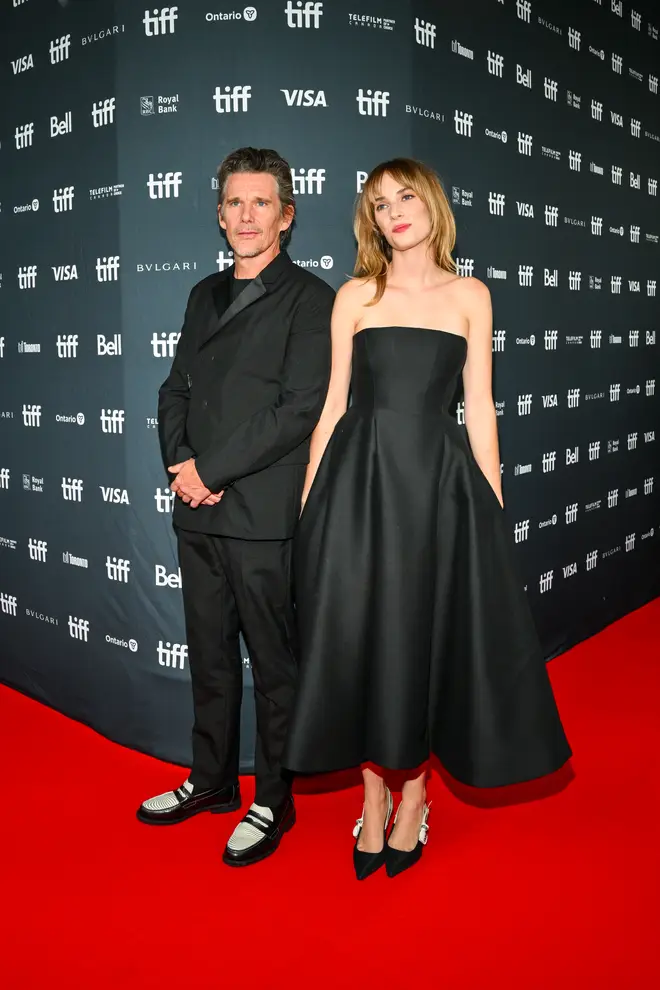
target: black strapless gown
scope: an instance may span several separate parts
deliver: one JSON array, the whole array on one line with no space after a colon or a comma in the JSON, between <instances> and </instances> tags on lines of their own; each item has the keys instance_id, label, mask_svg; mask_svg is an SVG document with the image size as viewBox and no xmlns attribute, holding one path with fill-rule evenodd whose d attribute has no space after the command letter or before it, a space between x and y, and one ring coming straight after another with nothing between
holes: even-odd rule
<instances>
[{"instance_id":1,"label":"black strapless gown","mask_svg":"<svg viewBox=\"0 0 660 990\"><path fill-rule=\"evenodd\" d=\"M294 569L301 652L300 684L283 765L297 772L322 772L357 766L366 760L394 770L418 767L433 751L454 778L477 787L500 786L541 776L560 768L572 754L561 724L524 588L514 564L512 536L499 501L473 457L466 433L448 412L467 353L466 339L450 332L404 327L371 327L355 335L353 347L352 405L338 423L327 446L295 536Z\"/></svg>"}]
</instances>

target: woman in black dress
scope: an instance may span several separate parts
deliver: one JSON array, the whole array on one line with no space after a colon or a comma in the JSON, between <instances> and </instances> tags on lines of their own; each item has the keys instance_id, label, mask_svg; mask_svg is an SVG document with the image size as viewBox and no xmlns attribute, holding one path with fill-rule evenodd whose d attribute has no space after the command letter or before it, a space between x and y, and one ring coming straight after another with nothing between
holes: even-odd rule
<instances>
[{"instance_id":1,"label":"woman in black dress","mask_svg":"<svg viewBox=\"0 0 660 990\"><path fill-rule=\"evenodd\" d=\"M516 571L509 528L503 511L496 417L492 393L492 317L489 290L479 279L458 277L451 254L455 241L455 220L437 174L418 161L398 159L376 166L367 179L356 209L357 276L339 289L332 317L332 373L326 404L313 436L295 552L295 581L301 648L300 686L284 764L296 772L315 773L362 765L365 790L363 812L355 827L354 864L359 879L385 864L390 877L418 861L427 836L426 774L429 755L434 752L454 778L476 787L493 787L532 779L558 769L570 756L524 589ZM392 806L383 768L409 771L393 830L387 835ZM462 373L466 432L448 411Z\"/></svg>"}]
</instances>

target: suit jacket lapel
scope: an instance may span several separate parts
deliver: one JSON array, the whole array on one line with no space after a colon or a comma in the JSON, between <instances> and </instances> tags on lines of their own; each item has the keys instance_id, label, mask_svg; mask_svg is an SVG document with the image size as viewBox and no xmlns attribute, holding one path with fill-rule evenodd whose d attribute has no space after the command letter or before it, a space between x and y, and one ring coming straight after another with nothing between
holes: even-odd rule
<instances>
[{"instance_id":1,"label":"suit jacket lapel","mask_svg":"<svg viewBox=\"0 0 660 990\"><path fill-rule=\"evenodd\" d=\"M230 280L233 276L233 267L227 277L216 283L212 290L214 309L208 324L200 340L200 347L204 345L242 311L266 293L266 288L259 275L248 284L234 301L230 303L229 291L230 287Z\"/></svg>"}]
</instances>

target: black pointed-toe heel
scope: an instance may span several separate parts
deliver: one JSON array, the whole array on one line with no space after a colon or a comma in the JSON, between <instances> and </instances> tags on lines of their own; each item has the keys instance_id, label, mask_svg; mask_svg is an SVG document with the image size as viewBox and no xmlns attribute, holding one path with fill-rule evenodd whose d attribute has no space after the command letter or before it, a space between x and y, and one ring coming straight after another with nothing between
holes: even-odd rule
<instances>
[{"instance_id":1,"label":"black pointed-toe heel","mask_svg":"<svg viewBox=\"0 0 660 990\"><path fill-rule=\"evenodd\" d=\"M430 805L425 804L417 843L413 850L409 851L397 850L386 844L385 849L385 864L388 877L392 878L416 864L421 857L424 846L427 842L429 827L427 823L430 809ZM398 809L394 824L395 826L398 815Z\"/></svg>"},{"instance_id":2,"label":"black pointed-toe heel","mask_svg":"<svg viewBox=\"0 0 660 990\"><path fill-rule=\"evenodd\" d=\"M393 809L393 802L391 792L387 788L387 811L384 824L383 837L383 846L381 850L375 853L360 851L357 847L364 820L364 808L361 816L357 821L353 831L355 842L353 853L353 859L356 876L358 880L363 880L375 872L385 863L387 832Z\"/></svg>"}]
</instances>

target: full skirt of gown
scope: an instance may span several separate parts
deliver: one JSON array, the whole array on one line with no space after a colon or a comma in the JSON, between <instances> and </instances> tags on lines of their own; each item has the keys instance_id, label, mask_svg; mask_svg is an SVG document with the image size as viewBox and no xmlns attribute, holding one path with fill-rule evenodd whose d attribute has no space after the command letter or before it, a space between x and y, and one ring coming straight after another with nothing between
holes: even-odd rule
<instances>
[{"instance_id":1,"label":"full skirt of gown","mask_svg":"<svg viewBox=\"0 0 660 990\"><path fill-rule=\"evenodd\" d=\"M446 331L404 327L371 327L354 335L351 385L353 401L330 438L300 520L294 544L294 579L301 659L299 687L283 763L292 771L313 773L353 767L368 761L389 769L416 769L434 753L454 778L476 787L492 787L530 780L560 768L572 754L560 720L526 594L514 560L512 535L499 501L472 454L466 432L447 411L467 355L466 338Z\"/></svg>"}]
</instances>

